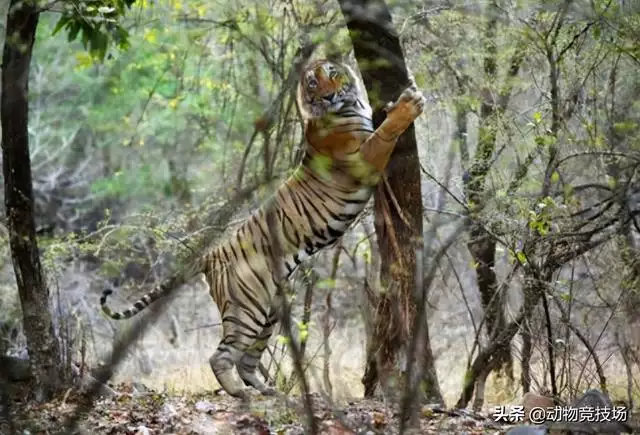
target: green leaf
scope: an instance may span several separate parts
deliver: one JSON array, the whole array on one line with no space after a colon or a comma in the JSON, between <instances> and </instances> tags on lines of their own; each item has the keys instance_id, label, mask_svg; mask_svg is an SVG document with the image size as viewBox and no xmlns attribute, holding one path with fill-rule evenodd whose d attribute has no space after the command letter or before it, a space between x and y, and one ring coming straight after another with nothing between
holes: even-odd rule
<instances>
[{"instance_id":1,"label":"green leaf","mask_svg":"<svg viewBox=\"0 0 640 435\"><path fill-rule=\"evenodd\" d=\"M626 121L622 122L618 122L614 123L614 129L616 133L621 134L628 134L633 132L637 127L637 123L636 123L632 121Z\"/></svg>"},{"instance_id":2,"label":"green leaf","mask_svg":"<svg viewBox=\"0 0 640 435\"><path fill-rule=\"evenodd\" d=\"M329 278L318 281L318 282L316 286L321 289L331 289L335 288L336 280L335 280Z\"/></svg>"},{"instance_id":3,"label":"green leaf","mask_svg":"<svg viewBox=\"0 0 640 435\"><path fill-rule=\"evenodd\" d=\"M158 33L156 29L150 29L146 30L144 35L143 38L145 41L151 44L156 44L157 40Z\"/></svg>"},{"instance_id":4,"label":"green leaf","mask_svg":"<svg viewBox=\"0 0 640 435\"><path fill-rule=\"evenodd\" d=\"M58 33L63 27L69 23L70 19L67 15L63 15L58 21L52 32L52 36Z\"/></svg>"},{"instance_id":5,"label":"green leaf","mask_svg":"<svg viewBox=\"0 0 640 435\"><path fill-rule=\"evenodd\" d=\"M100 12L102 14L109 14L115 11L115 8L107 6L101 6L99 7L98 8L98 12Z\"/></svg>"},{"instance_id":6,"label":"green leaf","mask_svg":"<svg viewBox=\"0 0 640 435\"><path fill-rule=\"evenodd\" d=\"M425 74L421 73L417 73L414 75L414 79L416 84L419 88L425 88L427 83L426 76L425 78Z\"/></svg>"},{"instance_id":7,"label":"green leaf","mask_svg":"<svg viewBox=\"0 0 640 435\"><path fill-rule=\"evenodd\" d=\"M567 200L572 196L573 192L573 186L569 184L565 184L563 187L564 197L565 200Z\"/></svg>"},{"instance_id":8,"label":"green leaf","mask_svg":"<svg viewBox=\"0 0 640 435\"><path fill-rule=\"evenodd\" d=\"M299 331L299 335L298 335L300 343L304 343L306 342L309 335L308 329L303 330Z\"/></svg>"},{"instance_id":9,"label":"green leaf","mask_svg":"<svg viewBox=\"0 0 640 435\"><path fill-rule=\"evenodd\" d=\"M108 36L100 31L92 29L90 37L90 49L93 56L102 61L106 54L108 43Z\"/></svg>"},{"instance_id":10,"label":"green leaf","mask_svg":"<svg viewBox=\"0 0 640 435\"><path fill-rule=\"evenodd\" d=\"M93 64L93 59L91 55L85 51L78 51L80 52L76 52L75 56L76 62L76 70L80 70L88 68L92 66Z\"/></svg>"},{"instance_id":11,"label":"green leaf","mask_svg":"<svg viewBox=\"0 0 640 435\"><path fill-rule=\"evenodd\" d=\"M533 119L536 124L539 124L542 120L542 116L541 112L535 112L533 115Z\"/></svg>"},{"instance_id":12,"label":"green leaf","mask_svg":"<svg viewBox=\"0 0 640 435\"><path fill-rule=\"evenodd\" d=\"M276 339L276 341L280 344L281 344L285 345L289 343L289 339L285 336L281 335L278 335Z\"/></svg>"},{"instance_id":13,"label":"green leaf","mask_svg":"<svg viewBox=\"0 0 640 435\"><path fill-rule=\"evenodd\" d=\"M79 31L81 27L79 23L75 22L70 22L68 26L68 41L71 42L75 40Z\"/></svg>"}]
</instances>

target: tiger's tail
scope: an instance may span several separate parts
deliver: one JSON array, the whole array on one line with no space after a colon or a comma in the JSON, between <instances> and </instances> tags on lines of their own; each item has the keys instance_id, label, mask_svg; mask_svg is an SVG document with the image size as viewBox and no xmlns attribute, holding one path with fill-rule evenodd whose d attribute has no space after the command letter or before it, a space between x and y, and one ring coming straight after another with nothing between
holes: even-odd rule
<instances>
[{"instance_id":1,"label":"tiger's tail","mask_svg":"<svg viewBox=\"0 0 640 435\"><path fill-rule=\"evenodd\" d=\"M165 294L167 289L162 285L155 288L136 301L130 308L119 312L114 312L107 304L107 298L114 292L110 289L105 289L102 294L100 301L101 309L103 313L112 319L119 320L129 319L142 311Z\"/></svg>"}]
</instances>

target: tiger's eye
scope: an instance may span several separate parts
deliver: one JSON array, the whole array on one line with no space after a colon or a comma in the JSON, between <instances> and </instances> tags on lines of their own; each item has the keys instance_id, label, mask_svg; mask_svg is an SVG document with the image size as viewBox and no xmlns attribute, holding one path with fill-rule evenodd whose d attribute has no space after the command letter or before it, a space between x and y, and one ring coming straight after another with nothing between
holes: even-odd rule
<instances>
[{"instance_id":1,"label":"tiger's eye","mask_svg":"<svg viewBox=\"0 0 640 435\"><path fill-rule=\"evenodd\" d=\"M317 86L317 80L312 78L307 81L307 88L310 89L315 89Z\"/></svg>"}]
</instances>

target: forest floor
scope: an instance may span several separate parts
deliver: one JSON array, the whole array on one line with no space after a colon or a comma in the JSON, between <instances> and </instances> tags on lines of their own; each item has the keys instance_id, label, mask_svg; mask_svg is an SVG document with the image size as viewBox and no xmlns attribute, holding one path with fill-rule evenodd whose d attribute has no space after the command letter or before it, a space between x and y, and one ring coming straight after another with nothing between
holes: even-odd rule
<instances>
[{"instance_id":1,"label":"forest floor","mask_svg":"<svg viewBox=\"0 0 640 435\"><path fill-rule=\"evenodd\" d=\"M144 435L167 434L266 434L291 435L305 433L305 414L302 401L298 396L289 399L257 397L247 406L229 396L199 393L173 394L160 393L150 390L140 392L132 384L121 384L113 387L116 394L111 397L98 399L79 421L77 434L133 434ZM398 415L382 402L362 399L346 403L339 407L332 407L317 394L312 394L312 401L314 414L321 434L330 435L362 434L373 435L398 433ZM86 397L70 391L46 404L37 405L26 401L14 400L9 416L14 428L0 426L0 433L41 434L69 433L64 430L69 418L88 403ZM420 434L503 434L508 426L494 422L490 416L463 412L450 412L434 407L423 407L420 413Z\"/></svg>"}]
</instances>

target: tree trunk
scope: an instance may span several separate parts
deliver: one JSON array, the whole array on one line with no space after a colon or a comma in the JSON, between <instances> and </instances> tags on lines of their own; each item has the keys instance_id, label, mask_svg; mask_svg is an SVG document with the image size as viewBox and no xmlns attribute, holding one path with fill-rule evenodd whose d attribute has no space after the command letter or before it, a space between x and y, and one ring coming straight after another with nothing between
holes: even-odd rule
<instances>
[{"instance_id":1,"label":"tree trunk","mask_svg":"<svg viewBox=\"0 0 640 435\"><path fill-rule=\"evenodd\" d=\"M488 7L488 20L485 32L485 44L484 71L486 86L481 92L481 101L478 140L473 162L464 176L464 193L471 212L471 220L468 228L469 238L467 245L475 266L476 280L485 316L484 322L488 336L492 341L507 325L504 310L504 296L498 291L498 279L495 271L496 255L496 241L486 228L488 218L481 214L489 199L486 189L486 180L491 168L496 148L497 132L497 122L507 106L513 85L512 80L517 76L523 59L524 47L516 52L510 62L507 79L496 97L492 94L491 85L495 85L498 71L498 60L496 36L499 12L496 2L492 2ZM509 342L505 342L493 357L492 362L495 366L487 368L486 376L478 378L478 389L474 403L474 409L482 408L484 399L483 392L487 376L493 369L503 369L511 383L513 380L513 360ZM466 131L466 119L459 119L458 128L463 127ZM463 135L459 134L459 140L464 141ZM465 143L462 149L467 150Z\"/></svg>"},{"instance_id":2,"label":"tree trunk","mask_svg":"<svg viewBox=\"0 0 640 435\"><path fill-rule=\"evenodd\" d=\"M415 249L417 241L422 241L422 204L419 160L414 128L412 124L399 139L387 169L388 188L382 181L375 194L375 225L381 258L381 277L383 288L389 290L380 294L376 309L372 350L376 355L367 355L367 365L363 379L366 396L371 396L380 379L393 381L401 378L396 370L399 354L406 347L410 330L413 326L416 308L412 295L415 285L416 254ZM390 14L384 0L339 0L373 110L374 129L387 117L382 107L388 102L395 101L409 82L409 78L400 42L392 26ZM424 368L428 397L441 397L434 366ZM426 331L424 362L433 365L428 331ZM387 384L384 389L390 393Z\"/></svg>"},{"instance_id":3,"label":"tree trunk","mask_svg":"<svg viewBox=\"0 0 640 435\"><path fill-rule=\"evenodd\" d=\"M533 350L533 337L531 333L529 320L525 319L521 329L521 333L523 344L522 343L521 379L522 393L524 394L530 392L531 388L531 361Z\"/></svg>"},{"instance_id":4,"label":"tree trunk","mask_svg":"<svg viewBox=\"0 0 640 435\"><path fill-rule=\"evenodd\" d=\"M7 38L3 52L1 110L3 166L5 189L5 203L12 259L22 308L25 333L35 382L35 398L40 401L48 399L60 386L63 373L60 362L60 351L55 335L49 307L49 293L42 273L37 244L34 217L33 195L27 126L28 120L28 78L30 61L39 14L34 3L21 0L12 0L6 28Z\"/></svg>"}]
</instances>

